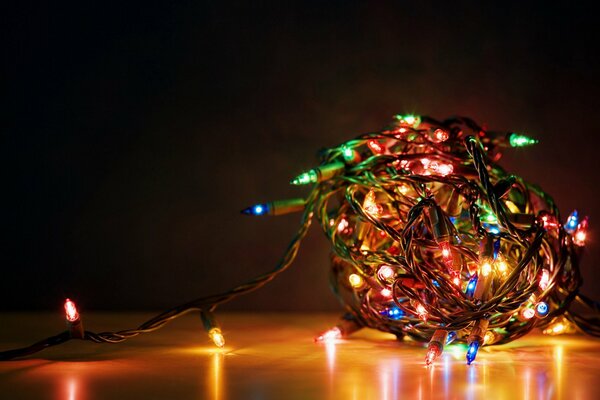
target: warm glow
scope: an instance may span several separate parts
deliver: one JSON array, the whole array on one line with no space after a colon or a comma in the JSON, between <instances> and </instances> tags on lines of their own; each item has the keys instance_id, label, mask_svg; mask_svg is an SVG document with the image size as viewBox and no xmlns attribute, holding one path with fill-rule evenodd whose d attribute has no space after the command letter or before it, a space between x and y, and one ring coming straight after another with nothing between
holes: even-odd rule
<instances>
[{"instance_id":1,"label":"warm glow","mask_svg":"<svg viewBox=\"0 0 600 400\"><path fill-rule=\"evenodd\" d=\"M364 211L373 217L376 218L380 217L382 212L382 206L378 204L377 205L375 193L373 190L370 190L364 200L363 207Z\"/></svg>"},{"instance_id":2,"label":"warm glow","mask_svg":"<svg viewBox=\"0 0 600 400\"><path fill-rule=\"evenodd\" d=\"M342 233L347 229L349 225L348 221L344 218L342 218L339 223L337 227L337 229L338 233Z\"/></svg>"},{"instance_id":3,"label":"warm glow","mask_svg":"<svg viewBox=\"0 0 600 400\"><path fill-rule=\"evenodd\" d=\"M66 319L70 322L75 322L79 320L79 315L74 302L67 298L65 302L64 307L66 315Z\"/></svg>"},{"instance_id":4,"label":"warm glow","mask_svg":"<svg viewBox=\"0 0 600 400\"><path fill-rule=\"evenodd\" d=\"M436 129L434 132L434 140L439 143L440 142L446 141L449 137L449 133L441 129Z\"/></svg>"},{"instance_id":5,"label":"warm glow","mask_svg":"<svg viewBox=\"0 0 600 400\"><path fill-rule=\"evenodd\" d=\"M494 332L490 331L487 331L484 336L484 344L489 345L494 343L495 339L496 336Z\"/></svg>"},{"instance_id":6,"label":"warm glow","mask_svg":"<svg viewBox=\"0 0 600 400\"><path fill-rule=\"evenodd\" d=\"M528 320L534 317L535 315L535 310L534 310L531 308L526 308L522 310L521 314L523 317L524 318Z\"/></svg>"},{"instance_id":7,"label":"warm glow","mask_svg":"<svg viewBox=\"0 0 600 400\"><path fill-rule=\"evenodd\" d=\"M391 297L392 295L392 291L389 289L385 288L381 290L381 295L385 297Z\"/></svg>"},{"instance_id":8,"label":"warm glow","mask_svg":"<svg viewBox=\"0 0 600 400\"><path fill-rule=\"evenodd\" d=\"M442 256L445 258L447 258L451 256L451 249L450 251L449 247L443 247L442 250Z\"/></svg>"},{"instance_id":9,"label":"warm glow","mask_svg":"<svg viewBox=\"0 0 600 400\"><path fill-rule=\"evenodd\" d=\"M581 231L577 231L574 236L574 243L579 246L581 246L585 245L586 237L586 232L582 230Z\"/></svg>"},{"instance_id":10,"label":"warm glow","mask_svg":"<svg viewBox=\"0 0 600 400\"><path fill-rule=\"evenodd\" d=\"M341 330L337 327L335 327L323 333L316 338L315 341L328 343L342 338L342 334Z\"/></svg>"},{"instance_id":11,"label":"warm glow","mask_svg":"<svg viewBox=\"0 0 600 400\"><path fill-rule=\"evenodd\" d=\"M452 164L437 164L436 168L434 168L435 172L436 172L440 175L445 176L453 173L453 168Z\"/></svg>"},{"instance_id":12,"label":"warm glow","mask_svg":"<svg viewBox=\"0 0 600 400\"><path fill-rule=\"evenodd\" d=\"M421 319L426 320L428 312L422 304L418 304L417 308L416 306L416 311L418 315Z\"/></svg>"},{"instance_id":13,"label":"warm glow","mask_svg":"<svg viewBox=\"0 0 600 400\"><path fill-rule=\"evenodd\" d=\"M507 273L508 269L508 263L502 258L501 260L500 258L496 264L498 271L503 275Z\"/></svg>"},{"instance_id":14,"label":"warm glow","mask_svg":"<svg viewBox=\"0 0 600 400\"><path fill-rule=\"evenodd\" d=\"M555 334L559 334L564 332L565 330L565 325L561 323L558 323L552 327L552 332Z\"/></svg>"},{"instance_id":15,"label":"warm glow","mask_svg":"<svg viewBox=\"0 0 600 400\"><path fill-rule=\"evenodd\" d=\"M405 195L408 193L409 189L407 185L406 184L402 184L398 187L398 192L399 190L400 194Z\"/></svg>"},{"instance_id":16,"label":"warm glow","mask_svg":"<svg viewBox=\"0 0 600 400\"><path fill-rule=\"evenodd\" d=\"M542 274L540 278L539 287L543 290L544 290L548 287L550 276L549 271L545 269L543 269L542 272Z\"/></svg>"},{"instance_id":17,"label":"warm glow","mask_svg":"<svg viewBox=\"0 0 600 400\"><path fill-rule=\"evenodd\" d=\"M224 337L222 334L220 329L215 327L211 329L208 333L209 337L217 347L221 348L224 347L225 343Z\"/></svg>"},{"instance_id":18,"label":"warm glow","mask_svg":"<svg viewBox=\"0 0 600 400\"><path fill-rule=\"evenodd\" d=\"M425 361L427 366L431 365L436 358L437 356L437 352L433 349L429 349L426 355L426 357Z\"/></svg>"},{"instance_id":19,"label":"warm glow","mask_svg":"<svg viewBox=\"0 0 600 400\"><path fill-rule=\"evenodd\" d=\"M412 125L415 123L416 119L415 117L411 115L406 115L408 116L404 116L403 118L406 123Z\"/></svg>"},{"instance_id":20,"label":"warm glow","mask_svg":"<svg viewBox=\"0 0 600 400\"><path fill-rule=\"evenodd\" d=\"M482 276L487 276L491 273L492 269L492 266L490 262L487 261L483 263L480 268Z\"/></svg>"},{"instance_id":21,"label":"warm glow","mask_svg":"<svg viewBox=\"0 0 600 400\"><path fill-rule=\"evenodd\" d=\"M350 274L348 278L348 280L351 286L355 288L359 288L363 286L364 282L363 278L360 275L356 274Z\"/></svg>"},{"instance_id":22,"label":"warm glow","mask_svg":"<svg viewBox=\"0 0 600 400\"><path fill-rule=\"evenodd\" d=\"M369 140L367 143L368 147L370 148L372 152L377 154L381 154L385 152L385 148L378 142L374 140Z\"/></svg>"},{"instance_id":23,"label":"warm glow","mask_svg":"<svg viewBox=\"0 0 600 400\"><path fill-rule=\"evenodd\" d=\"M385 280L392 278L394 275L394 271L390 266L386 265L381 265L378 271L378 274L380 279Z\"/></svg>"}]
</instances>

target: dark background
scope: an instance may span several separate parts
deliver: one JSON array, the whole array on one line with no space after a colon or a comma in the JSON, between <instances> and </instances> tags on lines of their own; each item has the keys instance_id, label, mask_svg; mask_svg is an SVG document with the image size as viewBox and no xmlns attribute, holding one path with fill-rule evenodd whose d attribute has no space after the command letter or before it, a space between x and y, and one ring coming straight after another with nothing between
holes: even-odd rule
<instances>
[{"instance_id":1,"label":"dark background","mask_svg":"<svg viewBox=\"0 0 600 400\"><path fill-rule=\"evenodd\" d=\"M302 195L308 190L288 186L289 178L316 164L316 151L385 125L395 113L412 112L442 118L455 114L468 115L492 128L525 132L540 139L538 146L508 152L501 163L510 171L539 184L557 200L564 218L574 207L591 217L592 230L582 267L586 292L599 298L599 243L598 168L599 43L595 13L584 5L516 2L437 2L328 2L293 5L231 4L192 1L161 4L124 2L119 5L35 5L3 13L4 114L3 144L4 156L2 267L0 305L2 309L60 308L65 295L76 299L83 309L160 309L227 288L274 267L298 226L299 215L276 218L246 218L238 210L253 203ZM231 309L266 310L331 310L339 307L327 284L328 243L314 225L294 266L270 285L227 306Z\"/></svg>"}]
</instances>

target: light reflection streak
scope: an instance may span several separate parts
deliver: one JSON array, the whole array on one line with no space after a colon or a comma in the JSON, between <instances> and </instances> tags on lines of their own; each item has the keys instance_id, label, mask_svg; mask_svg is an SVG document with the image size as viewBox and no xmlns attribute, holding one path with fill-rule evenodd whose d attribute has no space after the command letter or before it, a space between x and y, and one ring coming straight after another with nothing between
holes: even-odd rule
<instances>
[{"instance_id":1,"label":"light reflection streak","mask_svg":"<svg viewBox=\"0 0 600 400\"><path fill-rule=\"evenodd\" d=\"M77 380L74 378L70 378L67 383L67 396L68 400L77 400Z\"/></svg>"},{"instance_id":2,"label":"light reflection streak","mask_svg":"<svg viewBox=\"0 0 600 400\"><path fill-rule=\"evenodd\" d=\"M564 349L562 345L556 345L554 349L554 360L556 388L556 394L558 399L563 398L563 371L564 353Z\"/></svg>"},{"instance_id":3,"label":"light reflection streak","mask_svg":"<svg viewBox=\"0 0 600 400\"><path fill-rule=\"evenodd\" d=\"M530 400L531 386L531 372L530 368L526 368L525 373L525 374L524 394L523 399L526 400Z\"/></svg>"},{"instance_id":4,"label":"light reflection streak","mask_svg":"<svg viewBox=\"0 0 600 400\"><path fill-rule=\"evenodd\" d=\"M381 399L384 400L389 400L389 371L388 369L384 367L384 368L380 369L380 375L381 395Z\"/></svg>"},{"instance_id":5,"label":"light reflection streak","mask_svg":"<svg viewBox=\"0 0 600 400\"><path fill-rule=\"evenodd\" d=\"M326 341L325 344L326 353L328 366L330 374L333 374L335 371L336 346L335 342L331 341Z\"/></svg>"},{"instance_id":6,"label":"light reflection streak","mask_svg":"<svg viewBox=\"0 0 600 400\"><path fill-rule=\"evenodd\" d=\"M435 363L428 368L429 376L429 396L433 396L434 392L434 388L435 376L434 372L435 370Z\"/></svg>"},{"instance_id":7,"label":"light reflection streak","mask_svg":"<svg viewBox=\"0 0 600 400\"><path fill-rule=\"evenodd\" d=\"M467 390L467 398L470 399L475 399L475 393L477 388L476 371L477 366L476 364L472 364L472 365L466 367L467 369L467 383L468 381Z\"/></svg>"},{"instance_id":8,"label":"light reflection streak","mask_svg":"<svg viewBox=\"0 0 600 400\"><path fill-rule=\"evenodd\" d=\"M208 385L210 389L211 395L211 400L220 400L225 397L223 397L223 374L224 354L221 352L214 352L211 357L211 363L209 379Z\"/></svg>"},{"instance_id":9,"label":"light reflection streak","mask_svg":"<svg viewBox=\"0 0 600 400\"><path fill-rule=\"evenodd\" d=\"M443 359L444 361L444 393L446 398L449 398L450 393L449 392L450 379L451 375L450 370L450 356L446 354Z\"/></svg>"}]
</instances>

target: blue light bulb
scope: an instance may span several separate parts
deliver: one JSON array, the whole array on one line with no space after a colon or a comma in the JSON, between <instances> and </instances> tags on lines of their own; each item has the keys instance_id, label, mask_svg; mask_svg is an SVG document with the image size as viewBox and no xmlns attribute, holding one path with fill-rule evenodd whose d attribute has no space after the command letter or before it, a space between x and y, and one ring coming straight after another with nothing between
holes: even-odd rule
<instances>
[{"instance_id":1,"label":"blue light bulb","mask_svg":"<svg viewBox=\"0 0 600 400\"><path fill-rule=\"evenodd\" d=\"M549 307L547 303L543 302L539 302L536 306L536 315L537 313L538 317L542 317L542 318L548 315L549 309Z\"/></svg>"},{"instance_id":2,"label":"blue light bulb","mask_svg":"<svg viewBox=\"0 0 600 400\"><path fill-rule=\"evenodd\" d=\"M478 350L480 346L479 341L475 341L471 343L470 342L469 347L466 356L467 364L470 365L475 359L477 355Z\"/></svg>"},{"instance_id":3,"label":"blue light bulb","mask_svg":"<svg viewBox=\"0 0 600 400\"><path fill-rule=\"evenodd\" d=\"M391 308L383 311L382 314L387 317L393 320L397 320L402 318L404 316L404 312L399 308L397 307L393 307Z\"/></svg>"},{"instance_id":4,"label":"blue light bulb","mask_svg":"<svg viewBox=\"0 0 600 400\"><path fill-rule=\"evenodd\" d=\"M445 345L448 345L452 343L457 337L457 335L455 331L450 331L447 336L447 337Z\"/></svg>"},{"instance_id":5,"label":"blue light bulb","mask_svg":"<svg viewBox=\"0 0 600 400\"><path fill-rule=\"evenodd\" d=\"M477 279L478 281L477 275L473 275L473 276L469 281L466 288L466 293L465 293L468 297L472 297L476 288L477 284Z\"/></svg>"},{"instance_id":6,"label":"blue light bulb","mask_svg":"<svg viewBox=\"0 0 600 400\"><path fill-rule=\"evenodd\" d=\"M263 215L268 214L270 208L268 204L257 204L252 206L251 206L244 209L240 212L243 214L255 216L259 216Z\"/></svg>"},{"instance_id":7,"label":"blue light bulb","mask_svg":"<svg viewBox=\"0 0 600 400\"><path fill-rule=\"evenodd\" d=\"M567 232L571 233L576 230L577 227L579 222L578 214L578 210L574 210L569 216L566 223L565 222L564 228Z\"/></svg>"}]
</instances>

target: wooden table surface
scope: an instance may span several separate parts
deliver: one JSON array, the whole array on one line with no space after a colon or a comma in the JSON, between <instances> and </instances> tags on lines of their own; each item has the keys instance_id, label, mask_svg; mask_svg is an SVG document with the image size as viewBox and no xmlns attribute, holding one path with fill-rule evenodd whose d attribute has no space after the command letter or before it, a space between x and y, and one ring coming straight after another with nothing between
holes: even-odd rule
<instances>
[{"instance_id":1,"label":"wooden table surface","mask_svg":"<svg viewBox=\"0 0 600 400\"><path fill-rule=\"evenodd\" d=\"M56 399L73 400L106 399L427 399L600 399L600 340L578 335L550 337L535 333L506 345L481 348L475 364L465 365L465 346L451 344L432 369L423 367L425 351L422 344L407 341L399 342L391 335L365 329L335 344L321 345L313 343L314 334L335 324L337 316L330 314L293 314L222 314L219 318L227 341L226 348L219 350L210 345L198 317L188 314L157 332L138 337L121 344L100 344L74 340L19 361L0 362L0 399ZM0 337L2 349L26 345L65 329L60 315L27 313L1 314ZM152 315L142 313L90 313L82 316L87 329L98 331L133 327Z\"/></svg>"}]
</instances>

